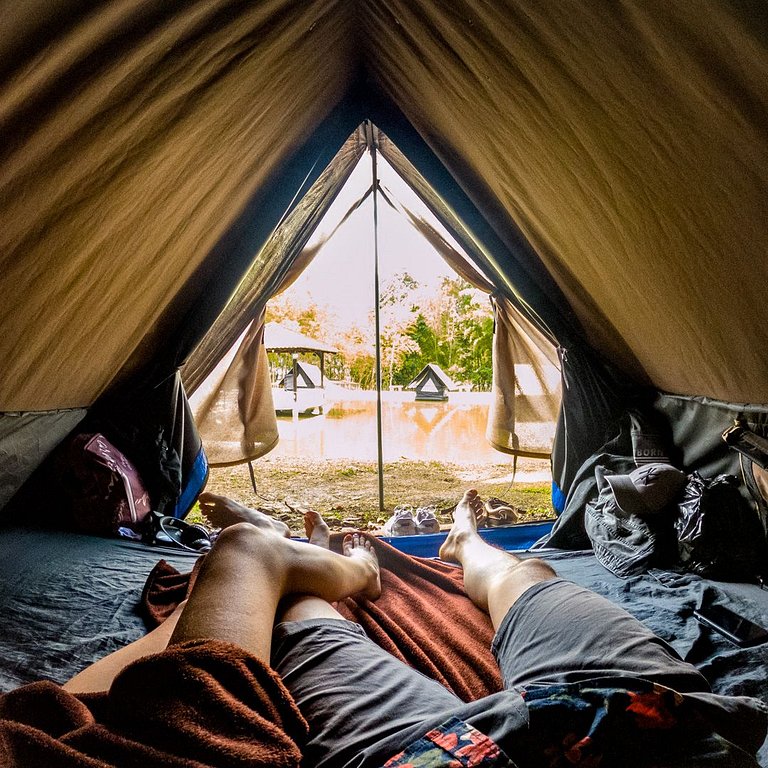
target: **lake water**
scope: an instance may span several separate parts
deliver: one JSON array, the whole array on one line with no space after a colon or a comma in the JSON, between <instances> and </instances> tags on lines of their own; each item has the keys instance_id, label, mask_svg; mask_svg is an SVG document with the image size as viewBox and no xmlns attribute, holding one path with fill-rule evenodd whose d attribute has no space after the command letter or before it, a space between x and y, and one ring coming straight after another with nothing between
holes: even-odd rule
<instances>
[{"instance_id":1,"label":"lake water","mask_svg":"<svg viewBox=\"0 0 768 768\"><path fill-rule=\"evenodd\" d=\"M487 393L451 393L447 402L415 402L414 392L383 392L382 400L383 457L385 461L393 461L402 457L413 460L437 460L460 464L512 463L512 457L492 448L484 437L491 395ZM291 417L278 417L280 440L273 452L274 456L349 459L377 461L376 392L343 391L337 395L327 398L324 415ZM523 440L529 432L552 438L555 424L536 422L518 422L518 432Z\"/></svg>"}]
</instances>

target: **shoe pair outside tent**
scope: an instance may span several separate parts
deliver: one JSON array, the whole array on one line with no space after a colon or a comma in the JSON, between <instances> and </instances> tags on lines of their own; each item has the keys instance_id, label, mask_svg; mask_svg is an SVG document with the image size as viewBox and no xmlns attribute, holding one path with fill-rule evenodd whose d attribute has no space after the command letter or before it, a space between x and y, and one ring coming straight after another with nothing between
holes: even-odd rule
<instances>
[{"instance_id":1,"label":"shoe pair outside tent","mask_svg":"<svg viewBox=\"0 0 768 768\"><path fill-rule=\"evenodd\" d=\"M389 536L402 536L435 533L439 532L440 525L435 513L434 507L419 507L415 511L409 506L396 507L393 514L383 527L384 533Z\"/></svg>"},{"instance_id":2,"label":"shoe pair outside tent","mask_svg":"<svg viewBox=\"0 0 768 768\"><path fill-rule=\"evenodd\" d=\"M440 523L436 516L436 508L431 506L429 507L418 507L415 514L417 533L422 534L431 534L440 532Z\"/></svg>"},{"instance_id":3,"label":"shoe pair outside tent","mask_svg":"<svg viewBox=\"0 0 768 768\"><path fill-rule=\"evenodd\" d=\"M383 526L384 533L389 536L407 536L416 534L416 523L411 507L396 507L392 515Z\"/></svg>"}]
</instances>

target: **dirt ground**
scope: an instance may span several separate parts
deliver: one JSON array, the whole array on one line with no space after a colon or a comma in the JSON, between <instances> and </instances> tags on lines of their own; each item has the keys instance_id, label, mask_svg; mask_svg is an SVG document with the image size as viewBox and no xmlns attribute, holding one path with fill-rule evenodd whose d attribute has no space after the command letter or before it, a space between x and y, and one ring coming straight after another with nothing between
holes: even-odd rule
<instances>
[{"instance_id":1,"label":"dirt ground","mask_svg":"<svg viewBox=\"0 0 768 768\"><path fill-rule=\"evenodd\" d=\"M548 462L537 460L519 460L514 482L511 462L495 464L460 465L436 462L401 460L384 465L384 511L379 510L377 463L342 460L309 460L266 456L253 463L257 492L253 489L247 465L228 468L212 469L206 490L228 496L248 506L260 509L287 523L295 533L302 534L303 524L300 513L292 512L287 505L312 507L321 513L334 531L349 526L366 530L378 530L397 506L432 506L442 524L450 525L450 513L466 488L475 487L483 498L497 497L517 509L521 523L553 517L550 496L550 483L547 478Z\"/></svg>"}]
</instances>

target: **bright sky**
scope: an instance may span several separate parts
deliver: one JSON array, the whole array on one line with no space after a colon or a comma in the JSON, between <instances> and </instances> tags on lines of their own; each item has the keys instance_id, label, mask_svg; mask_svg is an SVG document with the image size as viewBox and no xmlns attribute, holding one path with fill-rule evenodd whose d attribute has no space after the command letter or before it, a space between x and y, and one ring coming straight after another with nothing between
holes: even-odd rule
<instances>
[{"instance_id":1,"label":"bright sky","mask_svg":"<svg viewBox=\"0 0 768 768\"><path fill-rule=\"evenodd\" d=\"M370 197L324 246L312 263L289 290L289 295L300 305L309 300L342 318L344 326L350 322L365 325L374 302L374 286L373 203ZM423 237L414 229L403 214L392 209L380 195L378 203L379 229L379 262L380 282L383 286L391 277L405 271L421 284L424 295L435 295L443 276L456 277L454 273ZM309 243L314 245L320 237L326 236L371 185L371 155L365 153ZM385 192L413 212L425 216L457 249L458 246L410 188L379 155L378 168L381 185Z\"/></svg>"}]
</instances>

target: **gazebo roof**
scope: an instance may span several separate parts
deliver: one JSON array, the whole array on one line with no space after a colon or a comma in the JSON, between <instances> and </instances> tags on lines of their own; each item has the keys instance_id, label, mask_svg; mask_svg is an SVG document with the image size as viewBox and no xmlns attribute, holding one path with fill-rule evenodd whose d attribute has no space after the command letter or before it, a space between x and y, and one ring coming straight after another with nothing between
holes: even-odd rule
<instances>
[{"instance_id":1,"label":"gazebo roof","mask_svg":"<svg viewBox=\"0 0 768 768\"><path fill-rule=\"evenodd\" d=\"M290 330L274 322L270 322L265 325L264 339L266 350L274 352L310 352L336 354L337 349L295 331Z\"/></svg>"}]
</instances>

